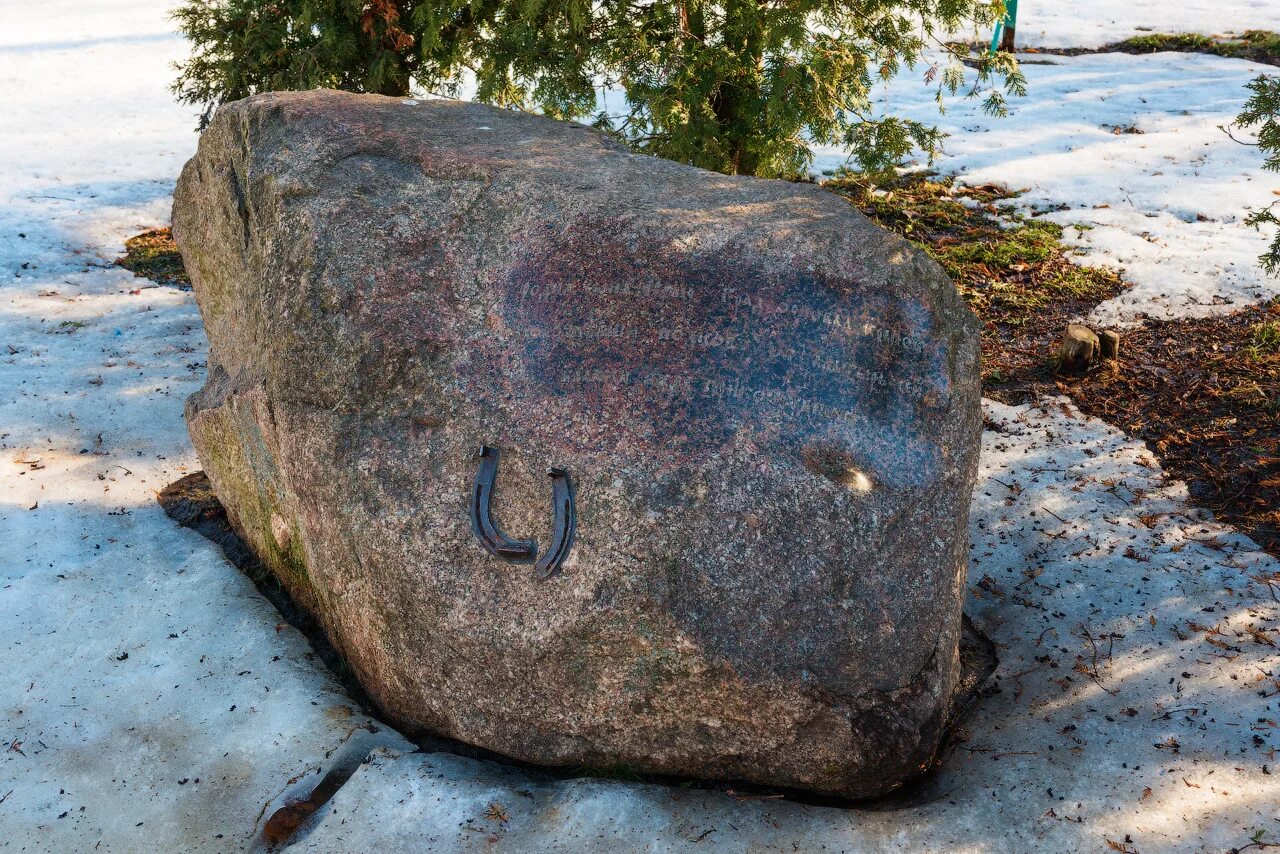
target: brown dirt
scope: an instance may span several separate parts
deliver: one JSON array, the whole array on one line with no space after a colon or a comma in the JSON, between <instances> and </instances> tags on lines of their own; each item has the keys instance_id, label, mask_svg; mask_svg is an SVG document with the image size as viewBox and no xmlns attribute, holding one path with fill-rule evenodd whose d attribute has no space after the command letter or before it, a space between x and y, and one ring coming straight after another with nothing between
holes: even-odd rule
<instances>
[{"instance_id":1,"label":"brown dirt","mask_svg":"<svg viewBox=\"0 0 1280 854\"><path fill-rule=\"evenodd\" d=\"M1007 403L1025 403L1045 394L1067 394L1083 411L1146 441L1172 477L1187 481L1192 499L1245 533L1274 555L1280 555L1280 303L1259 306L1217 318L1147 322L1139 329L1123 331L1119 360L1099 363L1080 375L1057 374L1052 358L1066 326L1127 286L1114 271L1075 267L1059 231L997 204L1017 195L999 187L965 188L915 175L887 194L875 194L853 182L833 183L832 189L846 195L868 215L923 246L946 267L983 323L984 394Z\"/></svg>"},{"instance_id":2,"label":"brown dirt","mask_svg":"<svg viewBox=\"0 0 1280 854\"><path fill-rule=\"evenodd\" d=\"M1149 323L1123 335L1119 361L1099 363L1082 376L1058 378L1050 382L1031 382L1021 388L990 391L995 397L1018 402L1042 391L1067 393L1083 412L1109 422L1131 435L1146 440L1170 476L1187 481L1192 498L1244 532L1270 553L1280 555L1280 303L1273 303L1222 317Z\"/></svg>"}]
</instances>

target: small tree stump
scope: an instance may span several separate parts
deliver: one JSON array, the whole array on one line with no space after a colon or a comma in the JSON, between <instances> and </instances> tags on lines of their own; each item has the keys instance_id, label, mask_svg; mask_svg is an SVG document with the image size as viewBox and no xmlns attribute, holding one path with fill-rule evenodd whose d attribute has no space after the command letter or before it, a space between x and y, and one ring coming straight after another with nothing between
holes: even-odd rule
<instances>
[{"instance_id":1,"label":"small tree stump","mask_svg":"<svg viewBox=\"0 0 1280 854\"><path fill-rule=\"evenodd\" d=\"M1111 330L1100 332L1099 336L1101 347L1101 354L1102 358L1110 360L1117 360L1119 351L1121 337L1119 333Z\"/></svg>"},{"instance_id":2,"label":"small tree stump","mask_svg":"<svg viewBox=\"0 0 1280 854\"><path fill-rule=\"evenodd\" d=\"M1059 345L1056 362L1058 370L1083 370L1097 360L1101 354L1102 345L1098 335L1086 326L1079 324L1069 324Z\"/></svg>"}]
</instances>

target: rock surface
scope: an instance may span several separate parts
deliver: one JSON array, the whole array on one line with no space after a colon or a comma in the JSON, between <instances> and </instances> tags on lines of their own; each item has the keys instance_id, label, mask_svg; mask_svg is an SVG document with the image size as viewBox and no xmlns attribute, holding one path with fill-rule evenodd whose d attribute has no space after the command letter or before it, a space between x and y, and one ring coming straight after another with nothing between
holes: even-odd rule
<instances>
[{"instance_id":1,"label":"rock surface","mask_svg":"<svg viewBox=\"0 0 1280 854\"><path fill-rule=\"evenodd\" d=\"M433 731L536 764L606 767L746 781L859 797L890 791L930 762L955 693L969 500L976 469L980 413L976 324L937 265L833 196L811 186L728 177L631 154L590 129L475 105L310 91L259 96L222 107L178 183L173 223L210 337L209 380L186 408L193 443L234 525L297 600L314 613L381 710L403 728ZM536 540L540 556L554 546L551 466L568 473L575 501L566 560L550 575L482 548L470 519L481 444L501 449L492 516L512 538Z\"/></svg>"}]
</instances>

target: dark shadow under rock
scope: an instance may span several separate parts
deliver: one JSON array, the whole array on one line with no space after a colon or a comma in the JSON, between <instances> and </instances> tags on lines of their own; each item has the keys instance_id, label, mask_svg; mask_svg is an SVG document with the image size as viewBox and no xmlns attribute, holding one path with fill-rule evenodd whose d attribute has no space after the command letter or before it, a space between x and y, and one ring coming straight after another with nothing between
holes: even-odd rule
<instances>
[{"instance_id":1,"label":"dark shadow under rock","mask_svg":"<svg viewBox=\"0 0 1280 854\"><path fill-rule=\"evenodd\" d=\"M234 530L206 475L201 471L186 476L160 490L157 500L170 518L217 544L231 563L253 581L258 590L276 607L285 620L305 635L316 654L352 698L372 717L379 713L317 621L291 598ZM997 647L964 615L960 651L962 672L939 757L947 756L961 740L957 728L990 691L986 686L998 663ZM504 764L555 777L589 776L686 785L691 781L623 772L607 773L599 769L563 769L532 765L448 738L416 732L408 733L424 751L445 752ZM876 801L858 801L859 808L904 809L935 799L933 777L939 763L895 792ZM849 805L849 800L746 784L727 785L692 783L698 787L723 789L742 794L770 793L803 802L833 806Z\"/></svg>"},{"instance_id":2,"label":"dark shadow under rock","mask_svg":"<svg viewBox=\"0 0 1280 854\"><path fill-rule=\"evenodd\" d=\"M310 614L293 600L233 528L205 473L199 470L159 490L158 501L168 516L180 525L191 529L218 545L228 560L251 580L257 588L277 609L286 622L298 629L307 638L315 653L339 681L350 696L368 711L371 706L367 696L338 652L329 641L323 630Z\"/></svg>"}]
</instances>

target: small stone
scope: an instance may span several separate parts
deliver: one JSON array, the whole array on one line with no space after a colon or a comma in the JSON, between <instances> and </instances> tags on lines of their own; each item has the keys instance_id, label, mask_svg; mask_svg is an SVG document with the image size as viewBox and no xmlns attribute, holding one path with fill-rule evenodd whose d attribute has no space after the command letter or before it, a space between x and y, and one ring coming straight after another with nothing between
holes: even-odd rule
<instances>
[{"instance_id":1,"label":"small stone","mask_svg":"<svg viewBox=\"0 0 1280 854\"><path fill-rule=\"evenodd\" d=\"M1057 367L1058 371L1075 370L1082 370L1088 367L1100 357L1101 343L1099 337L1089 327L1079 324L1069 324L1059 346L1057 356Z\"/></svg>"}]
</instances>

